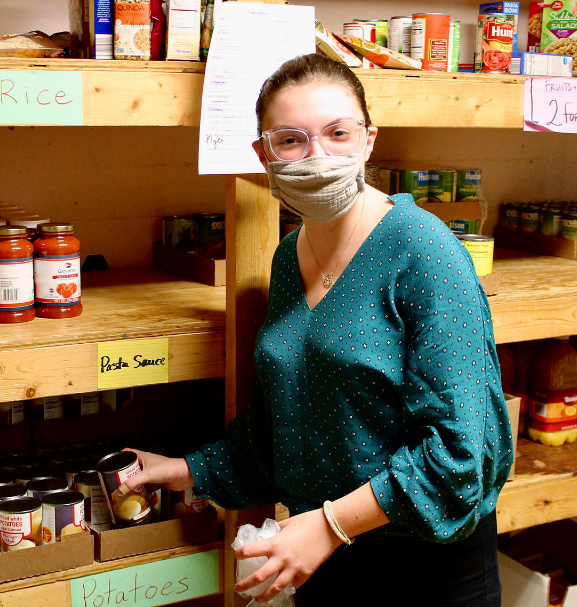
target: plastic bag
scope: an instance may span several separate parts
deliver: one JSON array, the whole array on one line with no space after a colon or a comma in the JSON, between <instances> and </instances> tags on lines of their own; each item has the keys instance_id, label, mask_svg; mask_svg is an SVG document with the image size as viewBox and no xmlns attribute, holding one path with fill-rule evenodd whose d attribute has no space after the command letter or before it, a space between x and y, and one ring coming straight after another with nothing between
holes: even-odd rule
<instances>
[{"instance_id":1,"label":"plastic bag","mask_svg":"<svg viewBox=\"0 0 577 607\"><path fill-rule=\"evenodd\" d=\"M241 547L251 543L268 539L279 533L281 529L277 522L271 519L266 519L261 528L258 529L252 525L248 524L241 526L238 531L237 536L231 546L235 551ZM242 580L254 573L264 565L269 558L265 556L260 556L242 560L237 560L237 582ZM294 603L291 596L296 592L295 587L290 584L266 604L272 607L293 607ZM248 590L240 593L240 596L246 599L256 597L263 593L276 579L276 574L259 585Z\"/></svg>"}]
</instances>

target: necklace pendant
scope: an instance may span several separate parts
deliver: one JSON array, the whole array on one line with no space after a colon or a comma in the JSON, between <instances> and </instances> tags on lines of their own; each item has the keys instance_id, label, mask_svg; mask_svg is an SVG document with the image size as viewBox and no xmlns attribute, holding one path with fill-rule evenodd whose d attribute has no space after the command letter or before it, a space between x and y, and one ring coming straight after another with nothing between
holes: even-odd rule
<instances>
[{"instance_id":1,"label":"necklace pendant","mask_svg":"<svg viewBox=\"0 0 577 607\"><path fill-rule=\"evenodd\" d=\"M325 276L324 275L323 285L325 289L329 289L331 287L333 280L332 273L331 275Z\"/></svg>"}]
</instances>

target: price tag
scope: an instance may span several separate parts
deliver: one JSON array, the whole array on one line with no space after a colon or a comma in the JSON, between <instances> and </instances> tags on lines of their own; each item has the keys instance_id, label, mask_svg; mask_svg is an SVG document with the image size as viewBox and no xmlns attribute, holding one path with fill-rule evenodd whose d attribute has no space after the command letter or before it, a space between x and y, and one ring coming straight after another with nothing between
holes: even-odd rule
<instances>
[{"instance_id":1,"label":"price tag","mask_svg":"<svg viewBox=\"0 0 577 607\"><path fill-rule=\"evenodd\" d=\"M168 383L168 338L122 340L98 343L98 389L111 389L161 383Z\"/></svg>"},{"instance_id":2,"label":"price tag","mask_svg":"<svg viewBox=\"0 0 577 607\"><path fill-rule=\"evenodd\" d=\"M80 72L51 71L16 71L6 70L0 72L0 124L15 125L31 124L42 125L69 125L74 126L83 124L83 106L82 77Z\"/></svg>"},{"instance_id":3,"label":"price tag","mask_svg":"<svg viewBox=\"0 0 577 607\"><path fill-rule=\"evenodd\" d=\"M524 131L577 133L577 79L553 78L529 78L525 81L524 98Z\"/></svg>"},{"instance_id":4,"label":"price tag","mask_svg":"<svg viewBox=\"0 0 577 607\"><path fill-rule=\"evenodd\" d=\"M92 575L71 580L71 607L100 607L110 605L130 605L134 607L156 607L218 593L219 589L219 566L218 549L159 561Z\"/></svg>"}]
</instances>

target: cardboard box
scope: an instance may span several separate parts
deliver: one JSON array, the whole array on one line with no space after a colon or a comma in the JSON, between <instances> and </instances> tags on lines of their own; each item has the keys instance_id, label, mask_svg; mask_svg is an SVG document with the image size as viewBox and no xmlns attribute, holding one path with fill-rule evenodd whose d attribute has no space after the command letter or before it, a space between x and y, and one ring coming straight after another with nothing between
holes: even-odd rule
<instances>
[{"instance_id":1,"label":"cardboard box","mask_svg":"<svg viewBox=\"0 0 577 607\"><path fill-rule=\"evenodd\" d=\"M547 575L534 571L499 552L499 571L503 589L502 598L502 607L549 607L549 590L552 579ZM545 556L560 562L569 577L574 577L577 566L575 547L577 543L577 523L571 520L565 520L535 527L524 531L515 536L515 540L524 541L534 546L543 552ZM562 603L563 607L577 607L577 586L570 586Z\"/></svg>"},{"instance_id":2,"label":"cardboard box","mask_svg":"<svg viewBox=\"0 0 577 607\"><path fill-rule=\"evenodd\" d=\"M62 541L54 544L44 545L28 549L4 553L0 553L0 583L35 576L71 569L78 567L92 565L94 561L94 540L91 534L87 532L62 537Z\"/></svg>"},{"instance_id":3,"label":"cardboard box","mask_svg":"<svg viewBox=\"0 0 577 607\"><path fill-rule=\"evenodd\" d=\"M561 238L562 237L549 236L538 233L529 233L521 231L517 229L508 229L495 226L494 231L495 245L510 248L523 250L541 254L577 260L577 241Z\"/></svg>"},{"instance_id":4,"label":"cardboard box","mask_svg":"<svg viewBox=\"0 0 577 607\"><path fill-rule=\"evenodd\" d=\"M520 412L521 398L509 394L505 394L505 398L510 421L513 440L513 450L516 459L517 440L518 438L519 416ZM510 474L507 480L510 481L514 479L515 463L514 459L511 469Z\"/></svg>"},{"instance_id":5,"label":"cardboard box","mask_svg":"<svg viewBox=\"0 0 577 607\"><path fill-rule=\"evenodd\" d=\"M178 249L174 247L168 247L157 241L153 246L154 265L159 268L179 275L201 283L213 286L222 286L226 285L226 260L222 259L213 259Z\"/></svg>"},{"instance_id":6,"label":"cardboard box","mask_svg":"<svg viewBox=\"0 0 577 607\"><path fill-rule=\"evenodd\" d=\"M500 276L498 272L493 272L493 273L478 277L480 282L484 289L487 296L490 296L498 294L500 287Z\"/></svg>"},{"instance_id":7,"label":"cardboard box","mask_svg":"<svg viewBox=\"0 0 577 607\"><path fill-rule=\"evenodd\" d=\"M552 54L548 54L536 52L523 52L513 51L510 69L510 74L550 77L558 77L571 78L573 71L573 57L569 55Z\"/></svg>"},{"instance_id":8,"label":"cardboard box","mask_svg":"<svg viewBox=\"0 0 577 607\"><path fill-rule=\"evenodd\" d=\"M185 518L162 522L146 524L103 531L92 530L95 540L95 558L99 561L107 561L115 559L188 545L204 543L217 539L218 535L217 511L211 506L205 511L197 515Z\"/></svg>"}]
</instances>

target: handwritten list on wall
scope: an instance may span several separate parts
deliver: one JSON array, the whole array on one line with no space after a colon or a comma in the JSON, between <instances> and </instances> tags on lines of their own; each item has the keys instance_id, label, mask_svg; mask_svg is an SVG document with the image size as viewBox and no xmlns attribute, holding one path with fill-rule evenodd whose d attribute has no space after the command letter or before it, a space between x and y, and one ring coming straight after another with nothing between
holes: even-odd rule
<instances>
[{"instance_id":1,"label":"handwritten list on wall","mask_svg":"<svg viewBox=\"0 0 577 607\"><path fill-rule=\"evenodd\" d=\"M262 84L284 62L299 55L315 53L314 16L314 6L274 5L237 2L224 2L218 11L206 69L202 106L199 149L199 174L227 174L260 173L264 171L250 144L257 139L257 125L255 113L255 106Z\"/></svg>"},{"instance_id":2,"label":"handwritten list on wall","mask_svg":"<svg viewBox=\"0 0 577 607\"><path fill-rule=\"evenodd\" d=\"M577 133L577 83L575 78L546 78L529 78L525 81L524 96L524 131L530 131L572 133Z\"/></svg>"}]
</instances>

